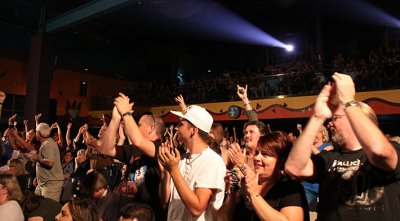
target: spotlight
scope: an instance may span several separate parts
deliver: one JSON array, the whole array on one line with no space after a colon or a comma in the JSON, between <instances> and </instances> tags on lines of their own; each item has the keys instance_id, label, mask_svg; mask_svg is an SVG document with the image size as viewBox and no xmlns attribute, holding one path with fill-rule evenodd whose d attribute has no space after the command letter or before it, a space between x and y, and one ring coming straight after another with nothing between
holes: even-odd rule
<instances>
[{"instance_id":1,"label":"spotlight","mask_svg":"<svg viewBox=\"0 0 400 221\"><path fill-rule=\"evenodd\" d=\"M290 44L288 45L286 45L285 48L288 52L292 52L294 50L294 46Z\"/></svg>"}]
</instances>

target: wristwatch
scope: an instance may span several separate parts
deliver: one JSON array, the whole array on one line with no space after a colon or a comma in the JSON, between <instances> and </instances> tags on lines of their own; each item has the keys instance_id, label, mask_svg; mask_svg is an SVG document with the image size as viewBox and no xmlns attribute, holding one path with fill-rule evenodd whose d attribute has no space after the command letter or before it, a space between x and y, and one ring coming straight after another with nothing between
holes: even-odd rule
<instances>
[{"instance_id":1,"label":"wristwatch","mask_svg":"<svg viewBox=\"0 0 400 221\"><path fill-rule=\"evenodd\" d=\"M354 100L352 101L350 101L344 104L344 108L352 107L357 106L359 106L359 102Z\"/></svg>"}]
</instances>

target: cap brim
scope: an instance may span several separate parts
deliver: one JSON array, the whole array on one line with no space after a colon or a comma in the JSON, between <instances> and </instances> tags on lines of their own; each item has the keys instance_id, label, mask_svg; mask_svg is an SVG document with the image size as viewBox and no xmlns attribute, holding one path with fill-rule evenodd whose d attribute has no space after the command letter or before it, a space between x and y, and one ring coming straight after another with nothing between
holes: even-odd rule
<instances>
[{"instance_id":1,"label":"cap brim","mask_svg":"<svg viewBox=\"0 0 400 221\"><path fill-rule=\"evenodd\" d=\"M171 113L178 116L186 119L183 114L182 112L178 111L170 111Z\"/></svg>"}]
</instances>

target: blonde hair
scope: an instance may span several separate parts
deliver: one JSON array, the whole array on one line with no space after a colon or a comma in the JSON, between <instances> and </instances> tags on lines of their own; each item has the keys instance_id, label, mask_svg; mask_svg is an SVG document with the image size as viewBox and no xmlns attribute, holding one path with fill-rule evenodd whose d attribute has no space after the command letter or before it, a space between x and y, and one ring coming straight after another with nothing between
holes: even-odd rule
<instances>
[{"instance_id":1,"label":"blonde hair","mask_svg":"<svg viewBox=\"0 0 400 221\"><path fill-rule=\"evenodd\" d=\"M323 125L321 129L322 137L322 141L324 142L328 142L329 140L329 134L327 128L324 126Z\"/></svg>"},{"instance_id":2,"label":"blonde hair","mask_svg":"<svg viewBox=\"0 0 400 221\"><path fill-rule=\"evenodd\" d=\"M400 136L396 136L392 137L388 140L395 142L398 142L396 143L400 144Z\"/></svg>"},{"instance_id":3,"label":"blonde hair","mask_svg":"<svg viewBox=\"0 0 400 221\"><path fill-rule=\"evenodd\" d=\"M17 201L20 203L22 203L23 199L23 195L20 188L19 184L15 176L14 176L10 174L0 174L0 184L4 186L4 187L7 191L7 199L8 201L13 200Z\"/></svg>"},{"instance_id":4,"label":"blonde hair","mask_svg":"<svg viewBox=\"0 0 400 221\"><path fill-rule=\"evenodd\" d=\"M357 104L358 102L360 108L365 115L375 124L378 125L378 120L376 115L372 108L370 106L363 102L357 101Z\"/></svg>"},{"instance_id":5,"label":"blonde hair","mask_svg":"<svg viewBox=\"0 0 400 221\"><path fill-rule=\"evenodd\" d=\"M25 173L25 169L23 163L22 164L21 160L17 159L13 159L8 161L8 166L10 167L14 167L15 169L15 176L24 175Z\"/></svg>"}]
</instances>

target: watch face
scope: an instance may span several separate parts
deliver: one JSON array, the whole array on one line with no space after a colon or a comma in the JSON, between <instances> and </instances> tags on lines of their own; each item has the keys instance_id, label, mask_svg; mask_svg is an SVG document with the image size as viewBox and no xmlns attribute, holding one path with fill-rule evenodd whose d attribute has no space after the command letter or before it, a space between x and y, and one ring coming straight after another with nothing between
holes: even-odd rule
<instances>
[{"instance_id":1,"label":"watch face","mask_svg":"<svg viewBox=\"0 0 400 221\"><path fill-rule=\"evenodd\" d=\"M235 119L239 117L240 115L241 110L240 109L238 106L233 105L229 107L227 112L229 117L233 119Z\"/></svg>"},{"instance_id":2,"label":"watch face","mask_svg":"<svg viewBox=\"0 0 400 221\"><path fill-rule=\"evenodd\" d=\"M345 103L344 107L345 105L345 108L353 106L359 106L359 103L356 101L352 101Z\"/></svg>"}]
</instances>

